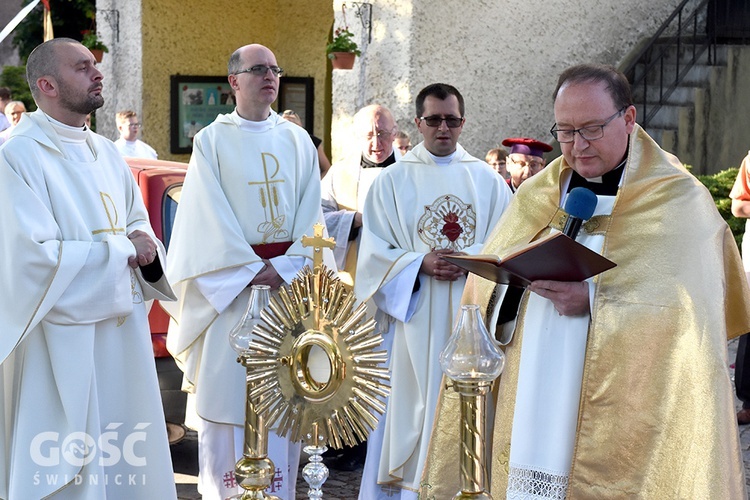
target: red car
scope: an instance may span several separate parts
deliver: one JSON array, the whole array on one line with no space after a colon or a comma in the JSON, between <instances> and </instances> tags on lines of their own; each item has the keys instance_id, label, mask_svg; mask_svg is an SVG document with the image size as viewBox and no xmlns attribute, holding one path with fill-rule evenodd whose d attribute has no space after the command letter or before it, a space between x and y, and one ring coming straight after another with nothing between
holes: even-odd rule
<instances>
[{"instance_id":1,"label":"red car","mask_svg":"<svg viewBox=\"0 0 750 500\"><path fill-rule=\"evenodd\" d=\"M138 158L125 158L141 190L144 202L148 211L151 225L156 235L168 249L176 211L187 167L186 163ZM151 336L163 406L171 445L179 441L185 436L184 420L187 394L181 391L182 373L166 349L166 340L169 318L156 300L149 314Z\"/></svg>"}]
</instances>

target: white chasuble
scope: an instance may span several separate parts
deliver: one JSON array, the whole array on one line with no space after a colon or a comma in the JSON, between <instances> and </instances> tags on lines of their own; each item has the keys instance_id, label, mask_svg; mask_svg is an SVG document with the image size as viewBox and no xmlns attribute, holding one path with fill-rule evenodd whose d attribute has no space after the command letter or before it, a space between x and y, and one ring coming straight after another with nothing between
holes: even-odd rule
<instances>
[{"instance_id":1,"label":"white chasuble","mask_svg":"<svg viewBox=\"0 0 750 500\"><path fill-rule=\"evenodd\" d=\"M379 462L377 478L364 476L359 498L386 498L392 487L402 488L407 495L417 491L426 454L437 397L442 378L438 357L450 334L465 281L463 277L453 282L439 281L417 272L425 254L437 249L445 248L476 255L512 197L510 191L500 177L484 163L470 156L459 145L450 164L438 166L422 144L384 171L374 180L364 207L364 223L354 292L361 301L373 296L379 308L396 319L388 335L393 335L391 353L391 391L386 412L380 454L368 452L366 470L372 470L371 461ZM411 302L413 311L403 305ZM367 448L373 450L375 443Z\"/></svg>"},{"instance_id":2,"label":"white chasuble","mask_svg":"<svg viewBox=\"0 0 750 500\"><path fill-rule=\"evenodd\" d=\"M136 252L126 235L137 229L146 232L157 244L133 176L112 143L90 132L82 133L95 159L87 163L71 159L46 115L39 111L24 116L13 136L0 150L0 215L3 253L0 311L4 333L0 338L0 498L13 500L45 497L71 499L167 499L176 497L170 457L144 302L151 299L170 300L174 298L164 278L153 284L144 281L140 271L129 268L127 259ZM164 249L158 246L159 256L164 263Z\"/></svg>"},{"instance_id":3,"label":"white chasuble","mask_svg":"<svg viewBox=\"0 0 750 500\"><path fill-rule=\"evenodd\" d=\"M311 261L312 247L302 247L301 237L313 235L313 224L323 222L320 200L320 177L315 150L305 130L281 118L273 111L268 119L250 128L236 113L220 116L197 134L177 213L169 251L168 277L179 299L170 310L171 317L167 346L183 370L185 387L192 394L188 401L194 403L193 411L206 422L242 428L245 421L245 368L237 362L237 355L229 344L228 335L246 309L249 296L248 279L242 279L242 269L261 263L261 258L252 246L290 242L292 246L270 261L287 283L293 278L294 272L287 276L281 272L282 265L297 262L295 272ZM288 464L288 441L284 441L283 449L269 449L269 455L277 467L272 494L285 499L293 498L297 464ZM233 452L212 463L215 484L228 487L227 492L237 492L237 485L223 479L232 476L237 456ZM202 292L197 283L213 276L225 289L219 291L231 298L225 308L218 310ZM331 269L336 269L330 250L324 250L324 259ZM203 440L201 446L210 446Z\"/></svg>"}]
</instances>

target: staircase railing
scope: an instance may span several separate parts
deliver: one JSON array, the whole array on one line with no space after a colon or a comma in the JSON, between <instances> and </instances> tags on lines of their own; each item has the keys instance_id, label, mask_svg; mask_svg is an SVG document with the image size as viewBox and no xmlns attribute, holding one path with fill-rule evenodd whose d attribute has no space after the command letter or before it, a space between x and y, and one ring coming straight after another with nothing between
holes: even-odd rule
<instances>
[{"instance_id":1,"label":"staircase railing","mask_svg":"<svg viewBox=\"0 0 750 500\"><path fill-rule=\"evenodd\" d=\"M696 0L684 0L680 4L646 44L623 70L631 84L634 96L639 95L638 90L643 89L636 104L642 107L641 126L646 127L699 58L708 50L708 64L714 64L716 59L716 45L714 23L716 18L715 13L710 11L716 7L714 1L702 0L693 8ZM654 99L649 103L648 88L650 84L658 89L658 100ZM689 59L682 58L682 54L690 55Z\"/></svg>"}]
</instances>

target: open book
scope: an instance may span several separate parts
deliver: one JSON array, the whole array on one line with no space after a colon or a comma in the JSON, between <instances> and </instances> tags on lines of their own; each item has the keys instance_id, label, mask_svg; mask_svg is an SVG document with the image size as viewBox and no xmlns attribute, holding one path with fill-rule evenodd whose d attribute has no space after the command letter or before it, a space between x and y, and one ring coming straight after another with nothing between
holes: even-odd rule
<instances>
[{"instance_id":1,"label":"open book","mask_svg":"<svg viewBox=\"0 0 750 500\"><path fill-rule=\"evenodd\" d=\"M562 233L557 232L511 250L501 259L494 255L447 255L442 258L470 272L499 283L523 287L538 279L561 281L582 281L614 267L615 263L588 248Z\"/></svg>"}]
</instances>

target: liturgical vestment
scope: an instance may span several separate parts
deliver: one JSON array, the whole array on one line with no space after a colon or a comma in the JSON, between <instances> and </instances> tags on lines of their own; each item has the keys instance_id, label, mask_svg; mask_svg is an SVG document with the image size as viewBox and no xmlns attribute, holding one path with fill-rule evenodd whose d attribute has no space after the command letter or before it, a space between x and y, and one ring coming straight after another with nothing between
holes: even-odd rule
<instances>
[{"instance_id":1,"label":"liturgical vestment","mask_svg":"<svg viewBox=\"0 0 750 500\"><path fill-rule=\"evenodd\" d=\"M585 343L577 421L566 498L654 498L745 498L744 474L727 361L727 339L750 331L750 298L737 248L729 228L718 213L709 192L674 157L662 150L638 125L631 134L627 159L610 217L600 220L601 253L618 265L595 278L590 289L591 310ZM506 249L535 239L557 225L558 210L571 170L562 156L523 185L483 251L502 256ZM522 349L531 312L528 291L521 302L514 333L505 349L506 367L498 382L491 465L491 493L497 498L505 497L511 460L514 410L519 400L535 396L517 392ZM443 499L457 491L459 470L451 457L458 457L456 397L447 391L442 394L422 491ZM502 295L494 283L471 277L462 301L480 304L492 332ZM556 328L551 318L547 328ZM544 366L544 356L536 362Z\"/></svg>"},{"instance_id":2,"label":"liturgical vestment","mask_svg":"<svg viewBox=\"0 0 750 500\"><path fill-rule=\"evenodd\" d=\"M33 498L76 499L167 499L176 497L172 468L144 301L174 299L164 277L154 284L144 280L140 270L129 267L128 258L136 252L127 235L136 229L148 233L158 245L159 259L164 262L165 254L150 226L137 184L112 142L93 133L77 130L94 156L92 162L79 161L71 157L47 115L38 111L24 116L9 140L0 150L0 244L3 256L0 277L0 322L2 329L0 348L0 499L21 500Z\"/></svg>"},{"instance_id":3,"label":"liturgical vestment","mask_svg":"<svg viewBox=\"0 0 750 500\"><path fill-rule=\"evenodd\" d=\"M179 300L169 310L172 317L167 345L183 371L186 391L194 393L195 412L205 421L235 426L241 433L245 420L245 368L237 362L237 354L229 344L229 333L240 319L248 303L250 288L245 288L254 274L239 282L234 275L256 265L255 272L262 268L259 246L292 242L286 251L269 260L288 284L303 265L311 263L313 249L302 247L301 237L313 235L313 224L323 222L320 200L320 180L316 152L306 132L295 124L282 119L273 110L266 121L249 123L234 113L222 115L196 135L170 244L168 274ZM269 455L279 470L268 493L291 500L298 466L269 445ZM213 277L221 285L214 294L231 298L223 306L201 289L200 280ZM336 269L329 249L323 254L329 268ZM225 473L231 478L234 468L234 461L228 460ZM231 491L240 491L228 480Z\"/></svg>"},{"instance_id":4,"label":"liturgical vestment","mask_svg":"<svg viewBox=\"0 0 750 500\"><path fill-rule=\"evenodd\" d=\"M413 493L418 489L442 374L438 357L449 337L465 281L464 276L455 281L440 281L418 272L425 254L437 249L445 248L476 255L511 199L510 190L497 174L483 162L471 156L459 145L449 165L439 165L421 143L377 177L369 191L364 209L364 222L354 292L361 301L372 297L380 310L396 319L387 335L393 335L390 357L391 393L386 410L382 446L377 447L377 435L371 436L365 470L369 470L373 462L378 464L377 484L393 485ZM366 471L359 498L375 498L382 493Z\"/></svg>"},{"instance_id":5,"label":"liturgical vestment","mask_svg":"<svg viewBox=\"0 0 750 500\"><path fill-rule=\"evenodd\" d=\"M333 165L321 182L322 207L329 235L335 239L336 245L333 251L339 272L338 276L345 283L353 285L356 272L356 264L360 238L359 230L356 238L349 240L356 212L362 213L367 194L374 180L386 167L394 162L395 152L380 164L386 166L380 166L371 164L363 165L366 161L361 153L354 156Z\"/></svg>"}]
</instances>

